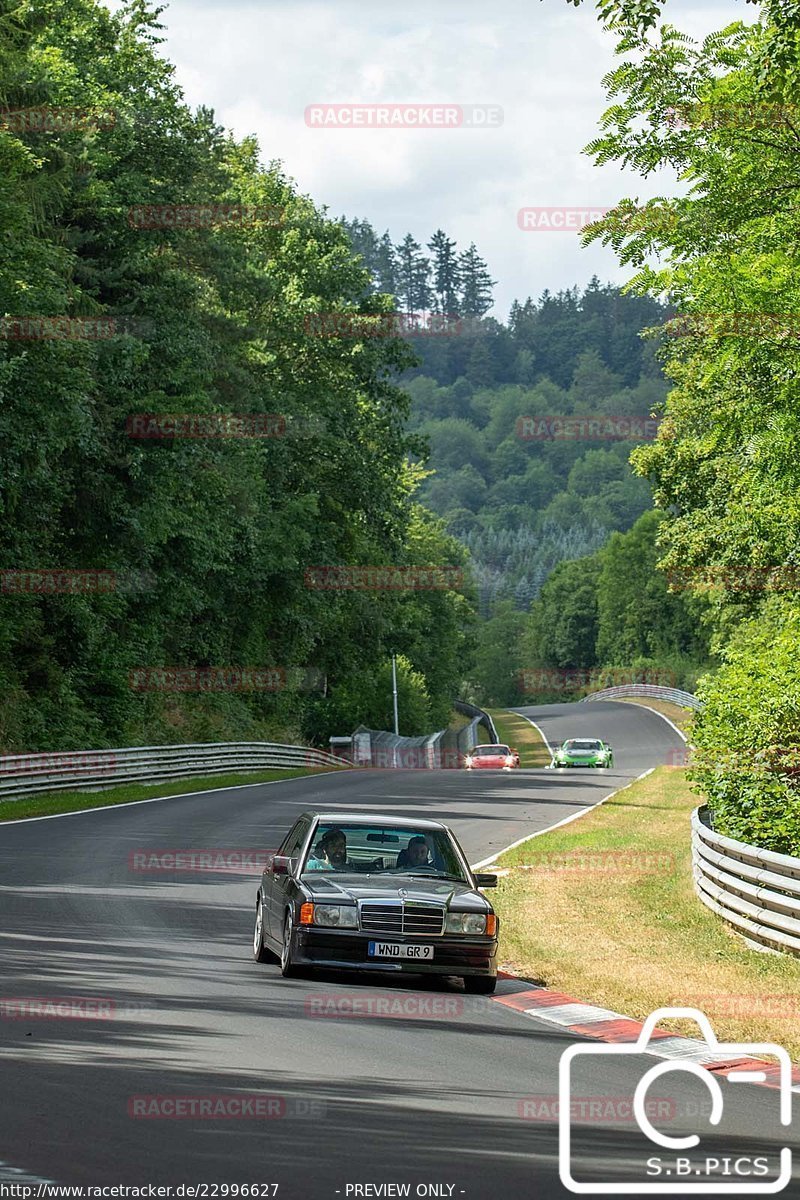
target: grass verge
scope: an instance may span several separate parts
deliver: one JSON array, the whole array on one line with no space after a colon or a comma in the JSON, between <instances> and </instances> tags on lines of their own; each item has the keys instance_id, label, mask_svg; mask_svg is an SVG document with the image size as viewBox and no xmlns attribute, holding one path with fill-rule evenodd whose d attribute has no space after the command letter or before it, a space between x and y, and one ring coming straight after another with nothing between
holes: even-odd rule
<instances>
[{"instance_id":1,"label":"grass verge","mask_svg":"<svg viewBox=\"0 0 800 1200\"><path fill-rule=\"evenodd\" d=\"M642 699L627 697L624 702L637 704L655 710L670 719L682 732L686 734L693 715L692 710L686 709L670 702L651 698Z\"/></svg>"},{"instance_id":2,"label":"grass verge","mask_svg":"<svg viewBox=\"0 0 800 1200\"><path fill-rule=\"evenodd\" d=\"M551 756L538 730L523 717L507 710L488 710L494 722L501 741L519 749L521 767L546 767L550 764Z\"/></svg>"},{"instance_id":3,"label":"grass verge","mask_svg":"<svg viewBox=\"0 0 800 1200\"><path fill-rule=\"evenodd\" d=\"M520 974L586 1002L603 1006L640 1020L660 1006L689 1006L705 1011L721 1039L736 1041L772 1041L785 1046L795 1061L800 1061L800 959L753 951L696 898L692 885L689 816L698 799L689 789L683 769L663 767L572 824L532 840L506 853L497 862L509 872L500 878L495 903L502 920L501 958ZM672 1021L670 1027L698 1037L696 1025Z\"/></svg>"},{"instance_id":4,"label":"grass verge","mask_svg":"<svg viewBox=\"0 0 800 1200\"><path fill-rule=\"evenodd\" d=\"M164 796L180 795L185 793L307 776L341 769L337 767L291 768L208 776L143 784L127 784L105 790L92 792L56 792L0 802L0 822L29 817L55 815Z\"/></svg>"}]
</instances>

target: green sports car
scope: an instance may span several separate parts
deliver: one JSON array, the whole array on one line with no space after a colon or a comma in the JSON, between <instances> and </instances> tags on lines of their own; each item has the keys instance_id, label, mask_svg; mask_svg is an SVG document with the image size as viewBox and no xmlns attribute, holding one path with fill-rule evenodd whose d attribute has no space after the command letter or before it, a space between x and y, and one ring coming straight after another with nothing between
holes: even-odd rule
<instances>
[{"instance_id":1,"label":"green sports car","mask_svg":"<svg viewBox=\"0 0 800 1200\"><path fill-rule=\"evenodd\" d=\"M613 767L614 763L613 749L600 739L585 738L577 739L566 739L553 753L552 767Z\"/></svg>"}]
</instances>

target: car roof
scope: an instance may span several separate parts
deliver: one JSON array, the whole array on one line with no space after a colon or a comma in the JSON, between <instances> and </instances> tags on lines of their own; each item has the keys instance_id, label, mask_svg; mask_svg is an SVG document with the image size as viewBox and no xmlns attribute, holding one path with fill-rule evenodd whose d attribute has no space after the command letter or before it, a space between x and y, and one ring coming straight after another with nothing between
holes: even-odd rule
<instances>
[{"instance_id":1,"label":"car roof","mask_svg":"<svg viewBox=\"0 0 800 1200\"><path fill-rule=\"evenodd\" d=\"M502 743L495 743L479 744L473 747L473 750L480 749L491 749L503 747L509 744L504 742Z\"/></svg>"},{"instance_id":2,"label":"car roof","mask_svg":"<svg viewBox=\"0 0 800 1200\"><path fill-rule=\"evenodd\" d=\"M404 828L413 827L417 828L444 829L448 828L442 821L412 816L406 817L400 817L392 815L369 813L331 812L326 811L306 810L301 816L327 823L333 823L342 827L355 824L366 824Z\"/></svg>"},{"instance_id":3,"label":"car roof","mask_svg":"<svg viewBox=\"0 0 800 1200\"><path fill-rule=\"evenodd\" d=\"M575 735L565 739L566 742L577 741L595 741L599 742L603 740L597 736L587 735Z\"/></svg>"}]
</instances>

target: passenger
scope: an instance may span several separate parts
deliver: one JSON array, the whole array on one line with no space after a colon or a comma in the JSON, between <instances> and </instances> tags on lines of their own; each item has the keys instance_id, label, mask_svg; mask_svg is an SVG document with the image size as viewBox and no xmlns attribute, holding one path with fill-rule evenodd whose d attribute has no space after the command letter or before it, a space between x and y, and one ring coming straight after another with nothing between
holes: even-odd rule
<instances>
[{"instance_id":1,"label":"passenger","mask_svg":"<svg viewBox=\"0 0 800 1200\"><path fill-rule=\"evenodd\" d=\"M420 835L410 838L407 847L398 855L397 868L419 867L432 865L429 856L429 846L424 836Z\"/></svg>"}]
</instances>

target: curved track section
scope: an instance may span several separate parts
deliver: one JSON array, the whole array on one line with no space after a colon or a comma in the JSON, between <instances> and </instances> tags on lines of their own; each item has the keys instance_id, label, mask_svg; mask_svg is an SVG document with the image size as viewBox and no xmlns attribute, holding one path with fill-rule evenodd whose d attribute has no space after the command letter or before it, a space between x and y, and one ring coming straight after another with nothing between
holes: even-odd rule
<instances>
[{"instance_id":1,"label":"curved track section","mask_svg":"<svg viewBox=\"0 0 800 1200\"><path fill-rule=\"evenodd\" d=\"M557 1168L557 1128L553 1122L520 1119L520 1102L532 1094L557 1095L559 1056L573 1038L494 1001L411 980L359 981L335 975L282 981L276 966L252 963L250 945L256 875L135 870L135 852L192 849L273 849L299 809L316 806L437 816L453 824L473 862L586 807L668 757L681 740L660 717L632 705L598 703L527 710L552 741L573 732L598 734L615 746L618 765L613 772L522 771L509 774L356 771L0 826L0 1160L14 1171L67 1184L277 1183L279 1200L321 1200L391 1193L347 1191L348 1186L374 1184L441 1184L445 1198L565 1196ZM141 1097L219 1097L243 1100L243 1116L156 1118ZM13 1001L59 999L73 1007L47 1018L22 1015ZM594 1134L601 1158L626 1139L624 1131L598 1129ZM618 1067L613 1087L631 1092L631 1079ZM608 1091L606 1067L596 1085ZM753 1129L752 1104L742 1119ZM503 980L500 993L519 986Z\"/></svg>"}]
</instances>

